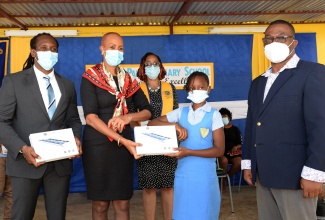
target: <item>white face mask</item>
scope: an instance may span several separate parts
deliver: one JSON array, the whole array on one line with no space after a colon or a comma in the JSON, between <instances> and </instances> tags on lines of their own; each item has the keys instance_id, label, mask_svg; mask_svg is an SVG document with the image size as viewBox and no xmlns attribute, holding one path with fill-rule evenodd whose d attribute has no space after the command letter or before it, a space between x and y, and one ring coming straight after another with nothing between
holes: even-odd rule
<instances>
[{"instance_id":1,"label":"white face mask","mask_svg":"<svg viewBox=\"0 0 325 220\"><path fill-rule=\"evenodd\" d=\"M198 104L204 102L209 96L207 91L205 90L194 90L190 92L189 91L187 99L191 100L193 103Z\"/></svg>"},{"instance_id":2,"label":"white face mask","mask_svg":"<svg viewBox=\"0 0 325 220\"><path fill-rule=\"evenodd\" d=\"M48 71L52 69L57 62L58 60L58 53L56 53L49 51L35 51L37 54L37 58L36 60L42 68Z\"/></svg>"},{"instance_id":3,"label":"white face mask","mask_svg":"<svg viewBox=\"0 0 325 220\"><path fill-rule=\"evenodd\" d=\"M273 63L279 63L285 60L294 50L294 48L290 53L289 48L294 41L292 41L292 43L288 46L285 44L284 43L274 42L265 46L264 49L265 56Z\"/></svg>"}]
</instances>

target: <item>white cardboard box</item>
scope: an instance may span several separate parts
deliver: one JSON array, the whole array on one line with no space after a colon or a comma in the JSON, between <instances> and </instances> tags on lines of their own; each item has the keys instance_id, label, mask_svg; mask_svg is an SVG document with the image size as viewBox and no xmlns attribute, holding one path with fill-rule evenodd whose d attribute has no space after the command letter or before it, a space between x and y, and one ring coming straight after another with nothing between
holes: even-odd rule
<instances>
[{"instance_id":1,"label":"white cardboard box","mask_svg":"<svg viewBox=\"0 0 325 220\"><path fill-rule=\"evenodd\" d=\"M42 158L40 159L36 159L36 162L47 162L64 159L71 157L78 154L78 149L75 140L74 135L71 128L67 128L69 129L64 129L45 132L30 134L29 138L31 145L34 149L37 154Z\"/></svg>"},{"instance_id":2,"label":"white cardboard box","mask_svg":"<svg viewBox=\"0 0 325 220\"><path fill-rule=\"evenodd\" d=\"M178 152L173 149L178 147L177 137L176 132L175 125L169 126L138 126L134 128L134 132L135 142L143 144L141 146L136 148L137 155L162 155L172 153Z\"/></svg>"}]
</instances>

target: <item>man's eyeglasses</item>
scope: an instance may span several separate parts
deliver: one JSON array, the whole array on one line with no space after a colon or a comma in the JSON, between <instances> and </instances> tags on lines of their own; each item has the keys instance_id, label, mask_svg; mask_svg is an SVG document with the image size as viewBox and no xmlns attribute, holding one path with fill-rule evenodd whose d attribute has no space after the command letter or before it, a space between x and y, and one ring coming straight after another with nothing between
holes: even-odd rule
<instances>
[{"instance_id":1,"label":"man's eyeglasses","mask_svg":"<svg viewBox=\"0 0 325 220\"><path fill-rule=\"evenodd\" d=\"M153 66L156 67L160 67L160 62L154 63L146 62L145 64L144 62L145 67L149 67Z\"/></svg>"},{"instance_id":2,"label":"man's eyeglasses","mask_svg":"<svg viewBox=\"0 0 325 220\"><path fill-rule=\"evenodd\" d=\"M268 37L262 38L262 40L264 44L269 44L273 42L286 43L287 39L290 38L294 38L294 36L279 36L275 37Z\"/></svg>"}]
</instances>

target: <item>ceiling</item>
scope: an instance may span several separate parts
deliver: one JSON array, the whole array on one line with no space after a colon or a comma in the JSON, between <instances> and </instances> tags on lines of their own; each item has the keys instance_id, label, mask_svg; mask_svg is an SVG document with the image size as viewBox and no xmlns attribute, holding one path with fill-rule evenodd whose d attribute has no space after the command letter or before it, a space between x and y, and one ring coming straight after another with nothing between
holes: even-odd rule
<instances>
[{"instance_id":1,"label":"ceiling","mask_svg":"<svg viewBox=\"0 0 325 220\"><path fill-rule=\"evenodd\" d=\"M246 24L266 24L274 20L279 19L287 20L292 23L325 23L325 0L234 0L160 0L156 1L152 0L94 0L92 1L82 0L0 0L0 28L19 28L23 30L40 27L82 27L105 26L135 26L158 25L166 25L172 27L178 25L213 25Z\"/></svg>"}]
</instances>

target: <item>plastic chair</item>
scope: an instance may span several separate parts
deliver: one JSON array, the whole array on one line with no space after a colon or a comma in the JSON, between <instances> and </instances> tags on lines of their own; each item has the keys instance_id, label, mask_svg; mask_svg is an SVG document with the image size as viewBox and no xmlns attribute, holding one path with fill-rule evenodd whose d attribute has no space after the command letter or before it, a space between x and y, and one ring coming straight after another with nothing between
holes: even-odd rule
<instances>
[{"instance_id":1,"label":"plastic chair","mask_svg":"<svg viewBox=\"0 0 325 220\"><path fill-rule=\"evenodd\" d=\"M223 189L222 186L223 188L223 179L226 177L228 181L228 183L232 183L230 181L229 175L228 175L226 170L224 170L221 168L219 168L219 164L218 159L217 157L217 172L216 170L218 178L222 181L220 181L220 185L221 189L220 187L221 193ZM233 199L232 195L231 184L229 184L229 188L228 186L230 196L231 210L232 213L234 213ZM220 198L222 202L222 193L221 194L220 192Z\"/></svg>"}]
</instances>

